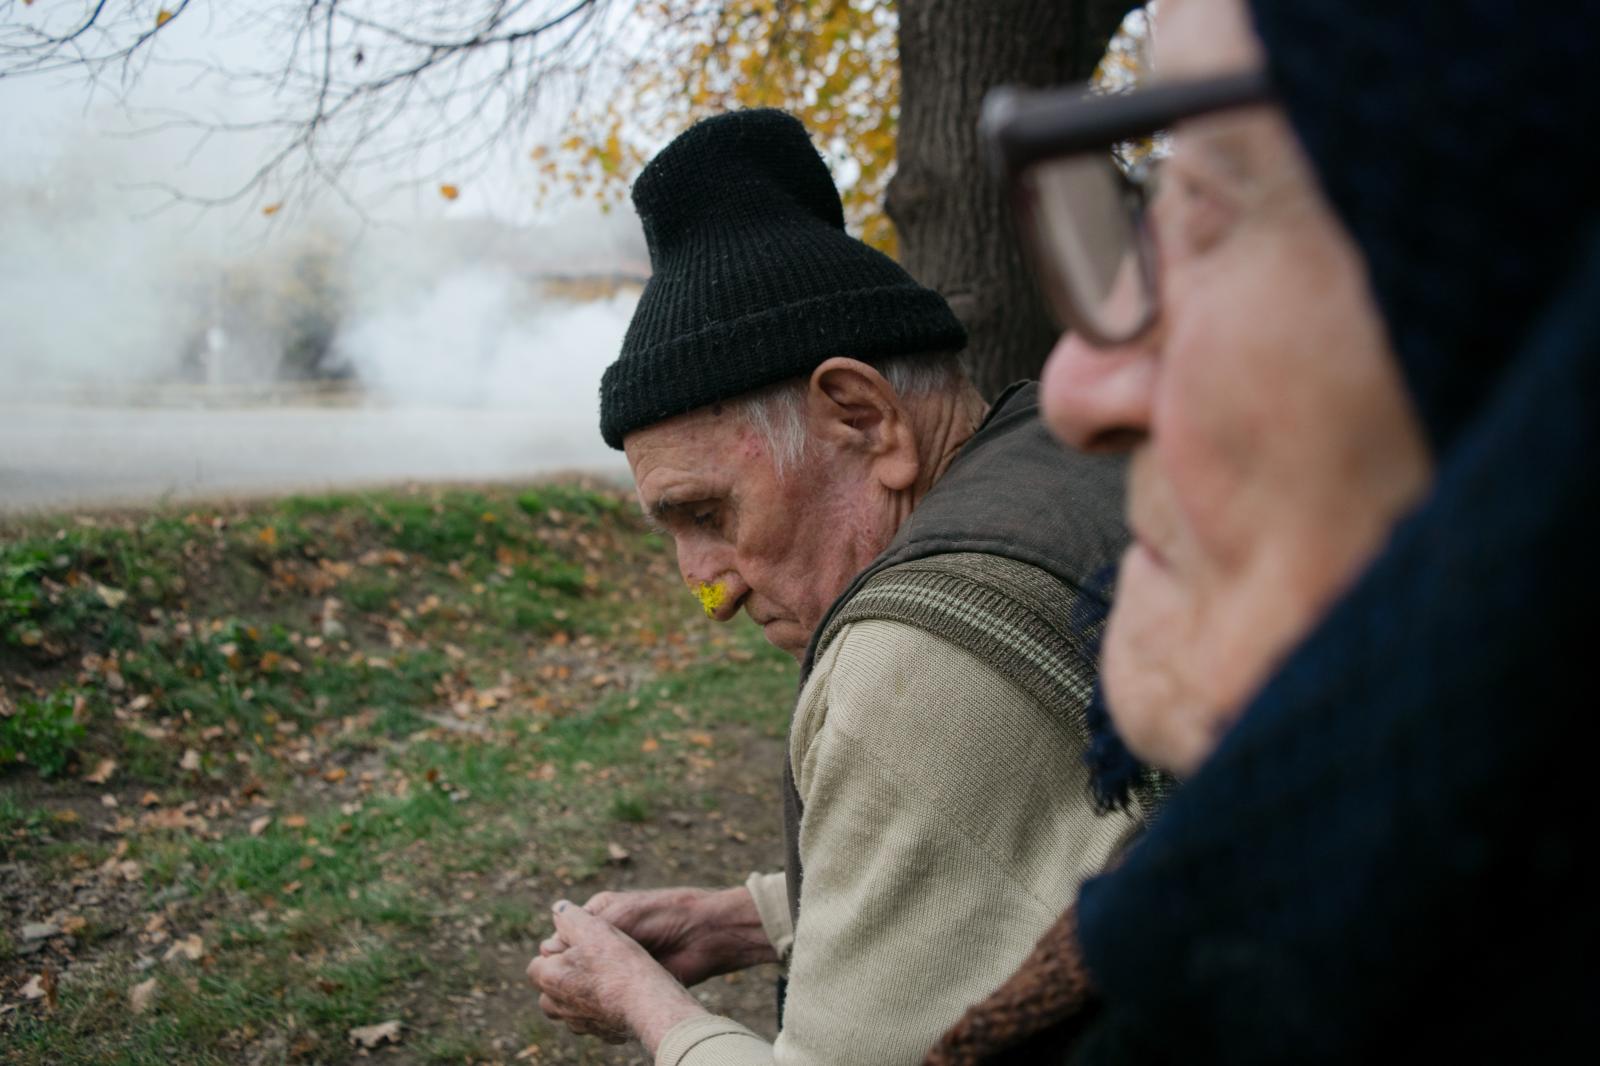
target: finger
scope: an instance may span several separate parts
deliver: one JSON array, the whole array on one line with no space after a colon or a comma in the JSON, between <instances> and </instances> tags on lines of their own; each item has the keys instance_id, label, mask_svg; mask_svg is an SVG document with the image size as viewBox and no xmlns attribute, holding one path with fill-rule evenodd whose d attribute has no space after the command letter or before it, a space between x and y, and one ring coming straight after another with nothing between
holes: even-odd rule
<instances>
[{"instance_id":1,"label":"finger","mask_svg":"<svg viewBox=\"0 0 1600 1066\"><path fill-rule=\"evenodd\" d=\"M583 905L583 910L596 915L603 915L619 900L619 894L609 891L603 891L592 896Z\"/></svg>"},{"instance_id":2,"label":"finger","mask_svg":"<svg viewBox=\"0 0 1600 1066\"><path fill-rule=\"evenodd\" d=\"M579 1020L592 1025L595 1021L592 1003L582 997L574 998L564 993L558 982L547 981L547 987L541 989L539 1001L540 1009L554 1019L565 1021Z\"/></svg>"},{"instance_id":3,"label":"finger","mask_svg":"<svg viewBox=\"0 0 1600 1066\"><path fill-rule=\"evenodd\" d=\"M553 912L557 935L569 945L579 945L586 939L613 928L609 922L575 905L569 901L563 900L554 905Z\"/></svg>"},{"instance_id":4,"label":"finger","mask_svg":"<svg viewBox=\"0 0 1600 1066\"><path fill-rule=\"evenodd\" d=\"M541 956L550 956L558 954L566 950L570 945L557 934L550 937L541 942L539 950Z\"/></svg>"},{"instance_id":5,"label":"finger","mask_svg":"<svg viewBox=\"0 0 1600 1066\"><path fill-rule=\"evenodd\" d=\"M536 956L527 966L526 971L530 983L544 993L555 992L559 995L559 987L564 979L570 976L571 968L567 963L567 956L563 953Z\"/></svg>"},{"instance_id":6,"label":"finger","mask_svg":"<svg viewBox=\"0 0 1600 1066\"><path fill-rule=\"evenodd\" d=\"M559 1021L565 1021L568 1017L567 1013L561 1007L558 1001L546 993L541 993L538 1000L538 1005L542 1013L552 1020Z\"/></svg>"}]
</instances>

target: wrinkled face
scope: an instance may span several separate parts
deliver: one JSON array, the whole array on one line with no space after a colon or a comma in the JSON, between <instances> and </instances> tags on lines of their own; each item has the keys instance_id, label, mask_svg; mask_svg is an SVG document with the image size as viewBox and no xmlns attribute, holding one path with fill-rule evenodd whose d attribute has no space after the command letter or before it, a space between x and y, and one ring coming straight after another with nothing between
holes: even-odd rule
<instances>
[{"instance_id":1,"label":"wrinkled face","mask_svg":"<svg viewBox=\"0 0 1600 1066\"><path fill-rule=\"evenodd\" d=\"M1112 717L1131 750L1153 763L1186 775L1196 769L1278 663L1376 551L1390 527L1427 484L1430 464L1355 248L1322 197L1286 121L1274 108L1251 108L1210 116L1178 127L1151 218L1160 271L1160 319L1146 335L1115 349L1095 349L1069 335L1055 348L1043 376L1045 418L1057 436L1081 448L1133 447L1128 508L1135 540L1124 559L1103 648L1102 673ZM1155 38L1157 68L1163 80L1205 76L1257 67L1263 62L1241 0L1163 0Z\"/></svg>"},{"instance_id":2,"label":"wrinkled face","mask_svg":"<svg viewBox=\"0 0 1600 1066\"><path fill-rule=\"evenodd\" d=\"M780 478L761 436L739 418L711 406L629 434L623 443L644 511L675 540L680 572L708 615L721 622L732 618L742 607L764 631L767 641L797 657L802 656L812 633L835 598L893 537L894 529L876 505L866 469L857 461L819 446Z\"/></svg>"}]
</instances>

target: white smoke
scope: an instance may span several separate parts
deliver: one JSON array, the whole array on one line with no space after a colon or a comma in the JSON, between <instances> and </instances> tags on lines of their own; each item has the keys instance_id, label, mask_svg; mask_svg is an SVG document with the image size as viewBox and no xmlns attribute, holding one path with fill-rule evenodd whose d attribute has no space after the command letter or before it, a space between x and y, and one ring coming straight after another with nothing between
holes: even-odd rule
<instances>
[{"instance_id":1,"label":"white smoke","mask_svg":"<svg viewBox=\"0 0 1600 1066\"><path fill-rule=\"evenodd\" d=\"M511 226L478 217L367 229L325 216L262 232L212 215L141 217L107 174L126 171L126 141L64 153L32 181L0 180L0 510L404 481L520 477L569 468L620 470L620 460L598 438L599 378L619 348L647 262L636 217L586 212L541 225ZM320 367L344 375L327 390L308 386L292 356L308 337L325 347ZM208 374L205 360L221 352L222 369Z\"/></svg>"},{"instance_id":2,"label":"white smoke","mask_svg":"<svg viewBox=\"0 0 1600 1066\"><path fill-rule=\"evenodd\" d=\"M537 302L527 292L528 285L502 271L471 267L433 280L414 298L394 298L361 310L340 334L336 352L375 399L398 405L454 405L524 409L546 424L572 417L578 407L597 417L595 406L600 371L616 356L636 296L623 292L599 301L577 304Z\"/></svg>"}]
</instances>

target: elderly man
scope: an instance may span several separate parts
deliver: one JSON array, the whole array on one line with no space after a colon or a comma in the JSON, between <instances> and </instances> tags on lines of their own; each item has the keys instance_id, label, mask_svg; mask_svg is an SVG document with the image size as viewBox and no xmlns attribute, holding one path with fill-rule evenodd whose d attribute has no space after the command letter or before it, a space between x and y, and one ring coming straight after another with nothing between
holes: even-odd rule
<instances>
[{"instance_id":1,"label":"elderly man","mask_svg":"<svg viewBox=\"0 0 1600 1066\"><path fill-rule=\"evenodd\" d=\"M1121 549L1119 468L1108 460L1065 456L1039 424L1033 386L1014 387L987 410L953 358L966 338L946 304L887 258L846 235L837 191L800 123L780 111L728 114L693 126L649 164L633 189L656 267L617 360L602 383L602 433L627 453L644 510L675 538L681 572L711 617L725 622L743 608L774 644L803 660L803 686L791 727L785 785L787 870L729 889L602 893L583 907L557 903L556 931L529 968L546 1012L580 1031L640 1039L660 1064L915 1062L964 1007L1011 972L1086 876L1101 869L1138 828L1134 813L1096 814L1086 784L1084 711L1094 684L1091 647L1105 608L1096 578ZM776 1044L705 1010L682 987L721 972L785 957L788 997Z\"/></svg>"},{"instance_id":2,"label":"elderly man","mask_svg":"<svg viewBox=\"0 0 1600 1066\"><path fill-rule=\"evenodd\" d=\"M1071 334L1053 353L1042 383L1046 421L1071 445L1133 449L1128 505L1132 533L1102 651L1104 684L1116 729L1137 756L1187 774L1185 788L1114 872L1092 882L1029 965L945 1038L932 1062L1033 1061L1112 1063L1555 1061L1592 1054L1597 929L1593 783L1575 768L1592 750L1592 654L1600 444L1600 218L1596 153L1547 166L1541 146L1600 117L1590 78L1597 39L1593 4L1555 2L1532 23L1504 5L1430 6L1351 0L1162 0L1155 42L1159 86L1118 99L1084 99L1077 91L1018 98L990 113L997 145L1037 207L1028 228ZM1171 128L1173 149L1148 208L1111 168L1110 147ZM1562 56L1542 51L1549 25L1562 26ZM1103 222L1124 197L1131 207L1119 228Z\"/></svg>"}]
</instances>

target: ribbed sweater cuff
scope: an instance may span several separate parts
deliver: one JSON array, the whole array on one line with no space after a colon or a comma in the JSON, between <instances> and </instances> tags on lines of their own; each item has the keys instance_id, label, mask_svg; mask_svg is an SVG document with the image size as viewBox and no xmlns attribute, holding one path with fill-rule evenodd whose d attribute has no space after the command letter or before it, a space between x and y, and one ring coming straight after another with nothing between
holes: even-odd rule
<instances>
[{"instance_id":1,"label":"ribbed sweater cuff","mask_svg":"<svg viewBox=\"0 0 1600 1066\"><path fill-rule=\"evenodd\" d=\"M669 1031L658 1046L654 1066L743 1066L754 1062L771 1061L771 1046L751 1030L724 1016L699 1015L679 1023Z\"/></svg>"},{"instance_id":2,"label":"ribbed sweater cuff","mask_svg":"<svg viewBox=\"0 0 1600 1066\"><path fill-rule=\"evenodd\" d=\"M786 963L793 944L793 922L788 899L786 878L783 872L765 874L757 872L750 875L745 884L753 899L765 933L781 960Z\"/></svg>"}]
</instances>

